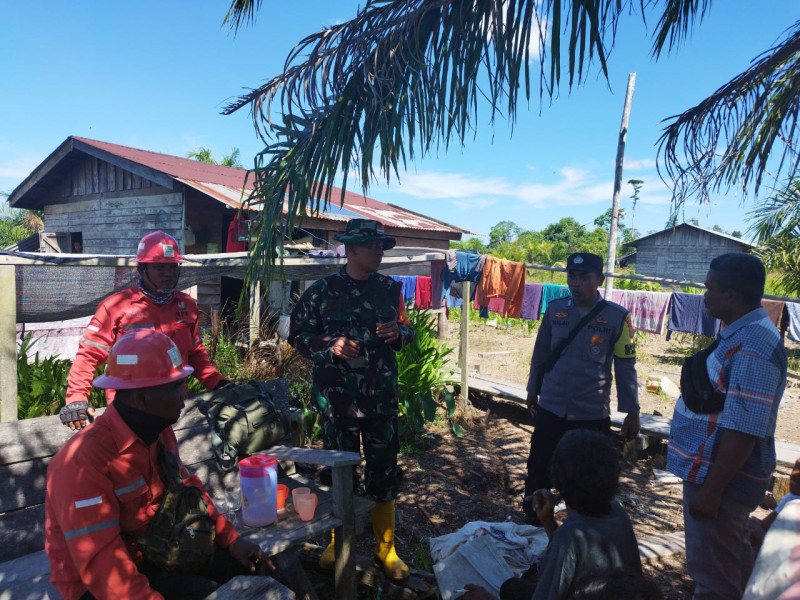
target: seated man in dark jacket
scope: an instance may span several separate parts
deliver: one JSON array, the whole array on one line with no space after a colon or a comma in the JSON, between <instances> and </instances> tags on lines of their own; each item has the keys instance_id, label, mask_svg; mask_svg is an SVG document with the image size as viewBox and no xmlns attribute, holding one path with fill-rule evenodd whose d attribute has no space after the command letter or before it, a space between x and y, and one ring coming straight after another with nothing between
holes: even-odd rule
<instances>
[{"instance_id":1,"label":"seated man in dark jacket","mask_svg":"<svg viewBox=\"0 0 800 600\"><path fill-rule=\"evenodd\" d=\"M515 577L505 582L500 590L501 600L561 600L570 597L575 590L577 582L593 575L601 575L613 569L625 569L636 574L642 573L637 543L630 520L617 501L613 499L618 485L620 469L615 449L609 437L601 433L588 430L574 430L566 433L557 446L551 462L551 478L567 505L568 516L560 527L553 516L557 498L548 490L540 489L535 492L531 501L550 539L547 550L539 565L537 583ZM468 593L462 597L467 600L485 600L492 598L485 589L467 584Z\"/></svg>"}]
</instances>

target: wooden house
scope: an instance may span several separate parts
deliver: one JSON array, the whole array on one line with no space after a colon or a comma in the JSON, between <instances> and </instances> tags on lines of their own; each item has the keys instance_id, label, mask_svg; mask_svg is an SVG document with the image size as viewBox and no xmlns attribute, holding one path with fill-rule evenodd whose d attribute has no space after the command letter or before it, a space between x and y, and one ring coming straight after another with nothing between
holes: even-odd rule
<instances>
[{"instance_id":1,"label":"wooden house","mask_svg":"<svg viewBox=\"0 0 800 600\"><path fill-rule=\"evenodd\" d=\"M629 257L635 264L636 274L697 282L702 283L705 279L711 260L719 255L730 252L750 252L758 246L744 240L719 232L686 223L682 223L673 227L641 237L624 245L626 249L636 248L634 257Z\"/></svg>"},{"instance_id":2,"label":"wooden house","mask_svg":"<svg viewBox=\"0 0 800 600\"><path fill-rule=\"evenodd\" d=\"M241 208L242 194L250 191L246 181L246 170L204 163L189 159L78 137L70 136L11 193L9 203L11 207L43 210L45 228L40 238L42 251L134 255L139 239L148 232L162 230L175 237L187 253L202 254L227 251L229 231L242 233L230 224ZM337 205L342 191L334 188L332 196L337 203L325 214L307 218L296 237L308 239L311 246L325 249L334 245L333 236L344 229L347 221L358 216L383 221L387 234L397 237L399 247L417 247L447 249L451 240L459 240L466 230L353 192L346 192L343 206ZM241 281L221 277L201 284L193 291L202 309L207 311L239 296Z\"/></svg>"}]
</instances>

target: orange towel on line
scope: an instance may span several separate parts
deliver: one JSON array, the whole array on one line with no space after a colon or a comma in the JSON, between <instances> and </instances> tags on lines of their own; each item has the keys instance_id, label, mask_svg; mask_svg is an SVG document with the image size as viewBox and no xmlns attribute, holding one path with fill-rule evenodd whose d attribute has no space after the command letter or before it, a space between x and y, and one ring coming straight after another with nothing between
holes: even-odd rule
<instances>
[{"instance_id":1,"label":"orange towel on line","mask_svg":"<svg viewBox=\"0 0 800 600\"><path fill-rule=\"evenodd\" d=\"M504 317L518 318L521 312L525 286L525 267L523 263L487 256L483 271L476 292L476 299L481 306L488 306L490 298L501 297L505 299Z\"/></svg>"}]
</instances>

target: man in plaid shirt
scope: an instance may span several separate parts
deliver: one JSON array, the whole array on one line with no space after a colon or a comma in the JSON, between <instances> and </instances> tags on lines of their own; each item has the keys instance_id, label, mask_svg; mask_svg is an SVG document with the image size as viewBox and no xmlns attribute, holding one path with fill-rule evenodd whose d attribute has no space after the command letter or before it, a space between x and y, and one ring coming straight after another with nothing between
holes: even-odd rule
<instances>
[{"instance_id":1,"label":"man in plaid shirt","mask_svg":"<svg viewBox=\"0 0 800 600\"><path fill-rule=\"evenodd\" d=\"M718 345L705 361L709 379L715 391L724 394L724 406L719 412L700 414L687 408L686 389L676 405L671 426L667 468L682 479L687 563L689 573L696 584L694 599L740 599L755 558L748 537L748 516L761 502L776 461L774 435L779 406L786 382L787 361L780 334L761 305L766 276L764 266L756 256L731 252L713 259L706 280L705 304L708 315L722 320L724 327L718 337Z\"/></svg>"}]
</instances>

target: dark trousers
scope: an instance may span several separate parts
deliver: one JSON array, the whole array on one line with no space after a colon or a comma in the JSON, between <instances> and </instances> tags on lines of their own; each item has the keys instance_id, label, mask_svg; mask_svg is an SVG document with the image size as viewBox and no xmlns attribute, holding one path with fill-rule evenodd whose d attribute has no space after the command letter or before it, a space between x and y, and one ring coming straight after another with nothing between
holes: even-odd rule
<instances>
[{"instance_id":1,"label":"dark trousers","mask_svg":"<svg viewBox=\"0 0 800 600\"><path fill-rule=\"evenodd\" d=\"M553 453L558 443L566 432L575 429L585 429L599 431L606 434L610 434L610 417L598 420L569 420L560 417L551 412L539 407L536 416L536 422L532 436L529 455L527 463L527 477L525 483L525 497L529 496L538 489L544 488L549 489L553 487L550 475L550 465ZM526 519L534 524L539 525L535 512L529 503L523 503Z\"/></svg>"},{"instance_id":2,"label":"dark trousers","mask_svg":"<svg viewBox=\"0 0 800 600\"><path fill-rule=\"evenodd\" d=\"M245 567L233 558L227 549L215 548L214 555L208 568L201 574L174 573L166 572L147 562L138 565L139 572L147 577L151 587L167 600L202 600L234 576L242 574L250 574ZM87 590L79 600L94 600L94 596Z\"/></svg>"}]
</instances>

